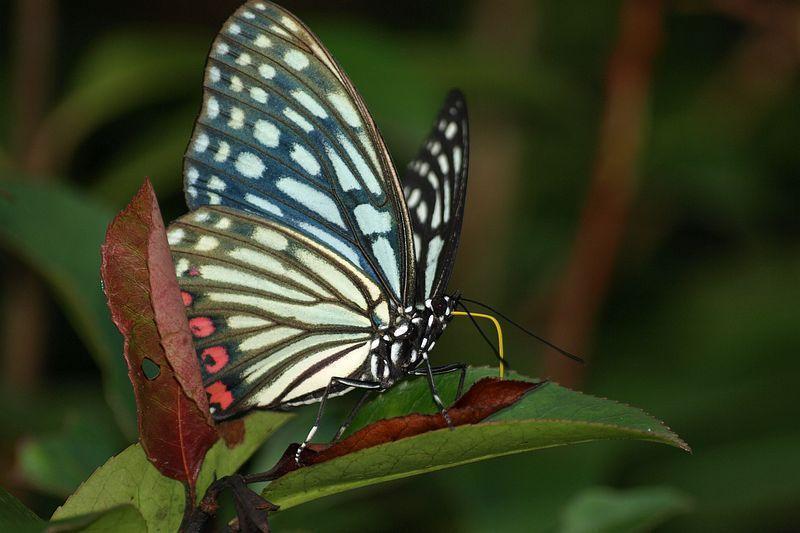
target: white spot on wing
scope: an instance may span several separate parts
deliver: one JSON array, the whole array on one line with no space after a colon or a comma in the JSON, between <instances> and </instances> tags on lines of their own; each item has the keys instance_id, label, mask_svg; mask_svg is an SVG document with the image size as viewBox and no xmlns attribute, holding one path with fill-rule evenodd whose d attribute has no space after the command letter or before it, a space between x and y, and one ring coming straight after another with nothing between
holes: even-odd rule
<instances>
[{"instance_id":1,"label":"white spot on wing","mask_svg":"<svg viewBox=\"0 0 800 533\"><path fill-rule=\"evenodd\" d=\"M443 185L444 208L443 215L443 220L446 224L450 219L451 199L451 192L450 183L448 180L444 180Z\"/></svg>"},{"instance_id":2,"label":"white spot on wing","mask_svg":"<svg viewBox=\"0 0 800 533\"><path fill-rule=\"evenodd\" d=\"M169 245L177 245L182 241L185 236L185 231L181 228L176 228L169 231L167 235Z\"/></svg>"},{"instance_id":3,"label":"white spot on wing","mask_svg":"<svg viewBox=\"0 0 800 533\"><path fill-rule=\"evenodd\" d=\"M360 190L361 186L347 165L330 146L326 146L326 152L330 161L331 161L335 173L340 185L344 191L355 190Z\"/></svg>"},{"instance_id":4,"label":"white spot on wing","mask_svg":"<svg viewBox=\"0 0 800 533\"><path fill-rule=\"evenodd\" d=\"M461 171L462 159L462 151L460 147L457 146L452 149L452 151L454 170L457 173Z\"/></svg>"},{"instance_id":5,"label":"white spot on wing","mask_svg":"<svg viewBox=\"0 0 800 533\"><path fill-rule=\"evenodd\" d=\"M271 46L272 44L271 40L265 35L263 34L259 34L257 38L254 41L254 43L257 47L262 48L267 48Z\"/></svg>"},{"instance_id":6,"label":"white spot on wing","mask_svg":"<svg viewBox=\"0 0 800 533\"><path fill-rule=\"evenodd\" d=\"M189 261L185 258L180 258L176 263L175 268L176 272L176 276L179 277L186 273L190 267Z\"/></svg>"},{"instance_id":7,"label":"white spot on wing","mask_svg":"<svg viewBox=\"0 0 800 533\"><path fill-rule=\"evenodd\" d=\"M273 322L259 317L244 315L235 315L229 317L227 320L228 327L235 329L247 329L261 327L265 327L273 324Z\"/></svg>"},{"instance_id":8,"label":"white spot on wing","mask_svg":"<svg viewBox=\"0 0 800 533\"><path fill-rule=\"evenodd\" d=\"M257 242L272 249L279 250L285 250L288 246L288 239L283 235L271 229L259 226L255 228L254 232L252 234L252 238Z\"/></svg>"},{"instance_id":9,"label":"white spot on wing","mask_svg":"<svg viewBox=\"0 0 800 533\"><path fill-rule=\"evenodd\" d=\"M222 56L226 55L229 51L229 47L226 43L222 42L221 42L216 45L215 50L218 55Z\"/></svg>"},{"instance_id":10,"label":"white spot on wing","mask_svg":"<svg viewBox=\"0 0 800 533\"><path fill-rule=\"evenodd\" d=\"M236 58L235 63L241 66L247 66L251 64L252 60L251 56L247 53L242 53Z\"/></svg>"},{"instance_id":11,"label":"white spot on wing","mask_svg":"<svg viewBox=\"0 0 800 533\"><path fill-rule=\"evenodd\" d=\"M419 189L415 188L409 193L407 201L407 207L410 209L414 207L421 198L421 193Z\"/></svg>"},{"instance_id":12,"label":"white spot on wing","mask_svg":"<svg viewBox=\"0 0 800 533\"><path fill-rule=\"evenodd\" d=\"M270 30L275 33L284 37L290 37L290 34L287 32L281 27L274 24L270 26Z\"/></svg>"},{"instance_id":13,"label":"white spot on wing","mask_svg":"<svg viewBox=\"0 0 800 533\"><path fill-rule=\"evenodd\" d=\"M237 107L232 107L230 114L230 119L227 125L232 128L237 130L242 128L244 124L245 120L245 114L243 110Z\"/></svg>"},{"instance_id":14,"label":"white spot on wing","mask_svg":"<svg viewBox=\"0 0 800 533\"><path fill-rule=\"evenodd\" d=\"M208 181L207 186L209 189L217 191L224 191L226 188L226 183L217 176L212 176Z\"/></svg>"},{"instance_id":15,"label":"white spot on wing","mask_svg":"<svg viewBox=\"0 0 800 533\"><path fill-rule=\"evenodd\" d=\"M276 75L276 71L274 67L265 63L260 65L258 69L259 73L263 78L268 79L272 79Z\"/></svg>"},{"instance_id":16,"label":"white spot on wing","mask_svg":"<svg viewBox=\"0 0 800 533\"><path fill-rule=\"evenodd\" d=\"M301 115L294 110L288 107L284 109L283 113L286 117L297 125L307 133L311 132L314 128L312 124L309 122Z\"/></svg>"},{"instance_id":17,"label":"white spot on wing","mask_svg":"<svg viewBox=\"0 0 800 533\"><path fill-rule=\"evenodd\" d=\"M299 103L318 117L324 119L328 117L328 115L324 108L310 95L304 91L298 89L291 92L291 94Z\"/></svg>"},{"instance_id":18,"label":"white spot on wing","mask_svg":"<svg viewBox=\"0 0 800 533\"><path fill-rule=\"evenodd\" d=\"M268 97L268 95L265 90L259 87L252 87L250 90L250 94L251 98L257 102L262 104L266 104Z\"/></svg>"},{"instance_id":19,"label":"white spot on wing","mask_svg":"<svg viewBox=\"0 0 800 533\"><path fill-rule=\"evenodd\" d=\"M444 242L441 237L438 235L431 239L428 245L427 262L425 272L425 281L426 289L425 294L430 297L431 293L431 290L438 264L439 256L443 247Z\"/></svg>"},{"instance_id":20,"label":"white spot on wing","mask_svg":"<svg viewBox=\"0 0 800 533\"><path fill-rule=\"evenodd\" d=\"M206 105L206 117L212 120L216 118L219 114L220 110L218 100L212 96L207 99Z\"/></svg>"},{"instance_id":21,"label":"white spot on wing","mask_svg":"<svg viewBox=\"0 0 800 533\"><path fill-rule=\"evenodd\" d=\"M219 68L215 66L213 66L209 68L208 72L209 74L209 78L211 82L216 83L220 81L221 77L221 73Z\"/></svg>"},{"instance_id":22,"label":"white spot on wing","mask_svg":"<svg viewBox=\"0 0 800 533\"><path fill-rule=\"evenodd\" d=\"M276 182L277 188L294 200L303 205L311 211L316 213L326 220L345 228L345 226L336 203L326 194L306 184L290 178L281 178Z\"/></svg>"},{"instance_id":23,"label":"white spot on wing","mask_svg":"<svg viewBox=\"0 0 800 533\"><path fill-rule=\"evenodd\" d=\"M437 159L438 159L439 166L443 174L446 175L449 173L449 164L447 158L444 154L440 154L442 155L439 155Z\"/></svg>"},{"instance_id":24,"label":"white spot on wing","mask_svg":"<svg viewBox=\"0 0 800 533\"><path fill-rule=\"evenodd\" d=\"M284 60L288 65L294 69L299 71L305 69L310 64L308 57L304 54L298 50L291 49L286 52L284 56Z\"/></svg>"},{"instance_id":25,"label":"white spot on wing","mask_svg":"<svg viewBox=\"0 0 800 533\"><path fill-rule=\"evenodd\" d=\"M431 218L431 229L437 229L441 222L441 203L439 199L439 195L437 194L435 199L433 212Z\"/></svg>"},{"instance_id":26,"label":"white spot on wing","mask_svg":"<svg viewBox=\"0 0 800 533\"><path fill-rule=\"evenodd\" d=\"M241 152L238 156L235 165L236 170L245 177L256 179L261 177L265 169L265 166L262 160L254 154L250 152Z\"/></svg>"},{"instance_id":27,"label":"white spot on wing","mask_svg":"<svg viewBox=\"0 0 800 533\"><path fill-rule=\"evenodd\" d=\"M219 246L219 240L213 237L206 235L202 235L197 241L194 248L198 251L203 252L211 251Z\"/></svg>"},{"instance_id":28,"label":"white spot on wing","mask_svg":"<svg viewBox=\"0 0 800 533\"><path fill-rule=\"evenodd\" d=\"M417 215L419 219L422 223L426 222L428 214L428 210L427 203L422 200L417 208Z\"/></svg>"},{"instance_id":29,"label":"white spot on wing","mask_svg":"<svg viewBox=\"0 0 800 533\"><path fill-rule=\"evenodd\" d=\"M255 195L251 193L246 193L244 199L249 203L257 207L266 212L274 214L278 216L282 216L283 214L281 209L277 206L268 200L259 196Z\"/></svg>"},{"instance_id":30,"label":"white spot on wing","mask_svg":"<svg viewBox=\"0 0 800 533\"><path fill-rule=\"evenodd\" d=\"M305 147L299 144L294 144L291 151L290 156L297 163L308 173L313 176L318 175L321 169L319 162L316 159Z\"/></svg>"},{"instance_id":31,"label":"white spot on wing","mask_svg":"<svg viewBox=\"0 0 800 533\"><path fill-rule=\"evenodd\" d=\"M218 149L214 157L214 160L221 163L226 161L230 154L230 145L224 141L220 141Z\"/></svg>"},{"instance_id":32,"label":"white spot on wing","mask_svg":"<svg viewBox=\"0 0 800 533\"><path fill-rule=\"evenodd\" d=\"M194 144L194 148L195 152L199 153L203 153L208 148L210 141L208 135L204 133L200 133L195 139Z\"/></svg>"},{"instance_id":33,"label":"white spot on wing","mask_svg":"<svg viewBox=\"0 0 800 533\"><path fill-rule=\"evenodd\" d=\"M452 123L449 123L445 131L445 137L449 140L453 139L453 138L456 134L458 129L457 124L454 122L450 122Z\"/></svg>"},{"instance_id":34,"label":"white spot on wing","mask_svg":"<svg viewBox=\"0 0 800 533\"><path fill-rule=\"evenodd\" d=\"M328 93L328 98L345 121L351 126L355 128L360 128L362 124L359 116L349 99L349 98L342 94L338 93Z\"/></svg>"},{"instance_id":35,"label":"white spot on wing","mask_svg":"<svg viewBox=\"0 0 800 533\"><path fill-rule=\"evenodd\" d=\"M282 16L281 19L281 23L290 30L296 33L299 29L299 27L295 21L290 18L286 16Z\"/></svg>"},{"instance_id":36,"label":"white spot on wing","mask_svg":"<svg viewBox=\"0 0 800 533\"><path fill-rule=\"evenodd\" d=\"M354 146L343 134L338 134L337 139L342 146L353 163L358 173L365 182L369 191L378 196L382 194L382 189L374 174L364 159Z\"/></svg>"},{"instance_id":37,"label":"white spot on wing","mask_svg":"<svg viewBox=\"0 0 800 533\"><path fill-rule=\"evenodd\" d=\"M379 237L372 243L372 250L381 268L388 279L390 285L396 296L400 295L399 285L400 281L399 270L397 264L396 254L387 238L383 237Z\"/></svg>"},{"instance_id":38,"label":"white spot on wing","mask_svg":"<svg viewBox=\"0 0 800 533\"><path fill-rule=\"evenodd\" d=\"M387 212L380 212L370 204L361 204L355 207L353 211L360 229L366 235L378 233L388 233L391 229L391 224L392 220L391 215Z\"/></svg>"},{"instance_id":39,"label":"white spot on wing","mask_svg":"<svg viewBox=\"0 0 800 533\"><path fill-rule=\"evenodd\" d=\"M280 130L272 123L267 120L259 119L254 126L253 133L256 140L257 140L263 145L269 148L273 148L278 147L280 135Z\"/></svg>"}]
</instances>

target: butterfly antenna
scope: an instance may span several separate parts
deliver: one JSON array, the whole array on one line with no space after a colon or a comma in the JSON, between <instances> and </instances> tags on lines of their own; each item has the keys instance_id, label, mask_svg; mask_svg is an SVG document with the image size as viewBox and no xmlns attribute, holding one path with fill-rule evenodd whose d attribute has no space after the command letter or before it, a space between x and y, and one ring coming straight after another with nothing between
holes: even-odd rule
<instances>
[{"instance_id":1,"label":"butterfly antenna","mask_svg":"<svg viewBox=\"0 0 800 533\"><path fill-rule=\"evenodd\" d=\"M469 309L460 301L458 301L458 305L462 308L483 339L491 348L495 356L504 370L506 369L510 370L511 368L507 361L498 351L489 339L475 319Z\"/></svg>"},{"instance_id":2,"label":"butterfly antenna","mask_svg":"<svg viewBox=\"0 0 800 533\"><path fill-rule=\"evenodd\" d=\"M566 357L584 365L585 363L584 359L561 348L524 327L493 307L478 301L462 297L461 301L473 304L478 305L496 314L515 327Z\"/></svg>"}]
</instances>

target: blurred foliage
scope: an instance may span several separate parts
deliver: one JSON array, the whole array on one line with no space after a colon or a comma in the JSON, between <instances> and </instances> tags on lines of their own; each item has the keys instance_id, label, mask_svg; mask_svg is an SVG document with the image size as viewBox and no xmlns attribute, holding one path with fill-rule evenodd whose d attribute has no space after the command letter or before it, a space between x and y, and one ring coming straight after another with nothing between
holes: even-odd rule
<instances>
[{"instance_id":1,"label":"blurred foliage","mask_svg":"<svg viewBox=\"0 0 800 533\"><path fill-rule=\"evenodd\" d=\"M651 530L674 515L687 512L691 506L685 497L673 489L660 487L642 487L623 491L616 491L605 488L591 488L578 494L564 509L561 520L561 533L569 533L638 532Z\"/></svg>"},{"instance_id":2,"label":"blurred foliage","mask_svg":"<svg viewBox=\"0 0 800 533\"><path fill-rule=\"evenodd\" d=\"M800 27L792 2L722 2L668 3L664 17L665 39L655 67L636 195L611 284L596 325L582 390L640 405L671 424L696 450L690 458L666 448L604 443L503 458L319 500L277 515L278 530L325 530L570 531L588 510L621 525L681 513L659 527L665 531L789 531L800 525L800 435L794 425L800 332L795 324L800 262L800 149L800 85L796 50L780 44L781 33ZM4 391L0 438L8 473L3 481L44 517L63 502L58 495L99 466L100 456L132 439L132 411L125 412L121 349L103 303L97 275L99 243L110 214L124 204L146 174L152 178L169 218L182 213L180 161L199 104L202 61L215 32L237 2L201 5L181 0L148 8L91 1L61 4L53 83L46 113L32 141L43 150L49 184L33 185L14 148L15 115L13 1L0 5L0 35L9 53L0 57L0 230L5 255L0 258L0 273L7 279L19 260L42 276L61 308L52 310L45 372L38 393L22 395ZM412 156L447 88L456 84L466 92L472 112L477 169L502 168L501 156L482 150L493 138L512 139L518 148L517 173L472 172L462 253L453 286L495 305L541 330L547 322L551 293L566 263L597 152L608 59L616 39L620 2L532 1L531 21L519 21L502 11L525 2L409 2L400 7L356 1L340 5L302 0L290 5L327 43L363 94L400 165ZM66 449L57 443L94 416L87 404L103 405L104 394L120 427L97 439L97 453L75 454L58 470ZM466 323L454 323L437 350L437 358L486 363L490 356ZM508 353L519 371L536 375L540 361L521 356L531 352L531 341L510 331ZM295 441L307 428L308 409L275 435ZM498 210L491 207L497 189L514 191ZM520 24L527 28L523 40L502 40ZM345 411L349 399L342 399L330 412ZM275 453L266 449L259 460L264 466ZM104 379L87 362L90 352Z\"/></svg>"}]
</instances>

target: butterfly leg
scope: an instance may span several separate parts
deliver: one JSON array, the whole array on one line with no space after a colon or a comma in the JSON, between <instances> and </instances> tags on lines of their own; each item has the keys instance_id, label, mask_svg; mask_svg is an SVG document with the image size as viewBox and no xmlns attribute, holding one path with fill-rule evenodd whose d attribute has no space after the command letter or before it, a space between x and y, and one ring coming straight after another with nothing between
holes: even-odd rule
<instances>
[{"instance_id":1,"label":"butterfly leg","mask_svg":"<svg viewBox=\"0 0 800 533\"><path fill-rule=\"evenodd\" d=\"M439 409L449 428L454 429L451 419L438 393L434 379L433 368L430 363L427 352L422 352L425 368L425 374L427 377L433 400Z\"/></svg>"},{"instance_id":2,"label":"butterfly leg","mask_svg":"<svg viewBox=\"0 0 800 533\"><path fill-rule=\"evenodd\" d=\"M459 371L460 375L456 397L456 399L460 398L462 394L465 381L467 366L465 363L454 363L446 365L431 367L431 371L433 375L441 375ZM416 368L409 373L414 376L427 376L427 369L422 369Z\"/></svg>"},{"instance_id":3,"label":"butterfly leg","mask_svg":"<svg viewBox=\"0 0 800 533\"><path fill-rule=\"evenodd\" d=\"M315 421L307 436L296 452L295 457L297 464L300 464L300 457L303 451L308 445L316 433L323 415L325 406L333 386L337 384L369 391L382 389L383 385L378 382L364 381L347 378L333 377L330 380L320 400L320 404Z\"/></svg>"},{"instance_id":4,"label":"butterfly leg","mask_svg":"<svg viewBox=\"0 0 800 533\"><path fill-rule=\"evenodd\" d=\"M334 438L331 443L337 443L350 425L357 414L366 401L371 395L373 391L372 389L367 389L355 405L350 411L348 415L341 425Z\"/></svg>"}]
</instances>

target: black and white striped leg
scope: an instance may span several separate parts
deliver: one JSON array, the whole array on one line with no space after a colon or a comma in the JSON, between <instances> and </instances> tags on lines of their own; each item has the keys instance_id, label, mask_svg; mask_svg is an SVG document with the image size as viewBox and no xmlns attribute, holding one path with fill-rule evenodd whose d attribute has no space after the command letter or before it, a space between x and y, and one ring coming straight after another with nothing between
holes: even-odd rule
<instances>
[{"instance_id":1,"label":"black and white striped leg","mask_svg":"<svg viewBox=\"0 0 800 533\"><path fill-rule=\"evenodd\" d=\"M300 465L300 457L303 451L308 445L318 429L321 419L323 415L325 406L328 398L334 385L339 384L348 387L356 388L364 390L380 390L383 386L378 382L364 381L347 378L333 377L330 380L320 400L320 404L315 422L304 441L298 448L295 455L296 464Z\"/></svg>"},{"instance_id":2,"label":"black and white striped leg","mask_svg":"<svg viewBox=\"0 0 800 533\"><path fill-rule=\"evenodd\" d=\"M423 356L426 374L433 399L450 429L454 429L451 419L438 393L436 386L432 367L428 358L427 352L423 352L422 355Z\"/></svg>"},{"instance_id":3,"label":"black and white striped leg","mask_svg":"<svg viewBox=\"0 0 800 533\"><path fill-rule=\"evenodd\" d=\"M332 443L337 443L350 425L358 412L372 393L374 389L367 389L358 401L350 411L348 415L341 425L334 438Z\"/></svg>"},{"instance_id":4,"label":"black and white striped leg","mask_svg":"<svg viewBox=\"0 0 800 533\"><path fill-rule=\"evenodd\" d=\"M467 366L465 363L453 363L446 365L431 367L431 373L434 375L442 375L454 372L460 372L459 382L456 396L456 400L460 398L462 394L465 381ZM422 376L427 375L427 369L422 369L416 368L410 372L411 375L416 376Z\"/></svg>"}]
</instances>

